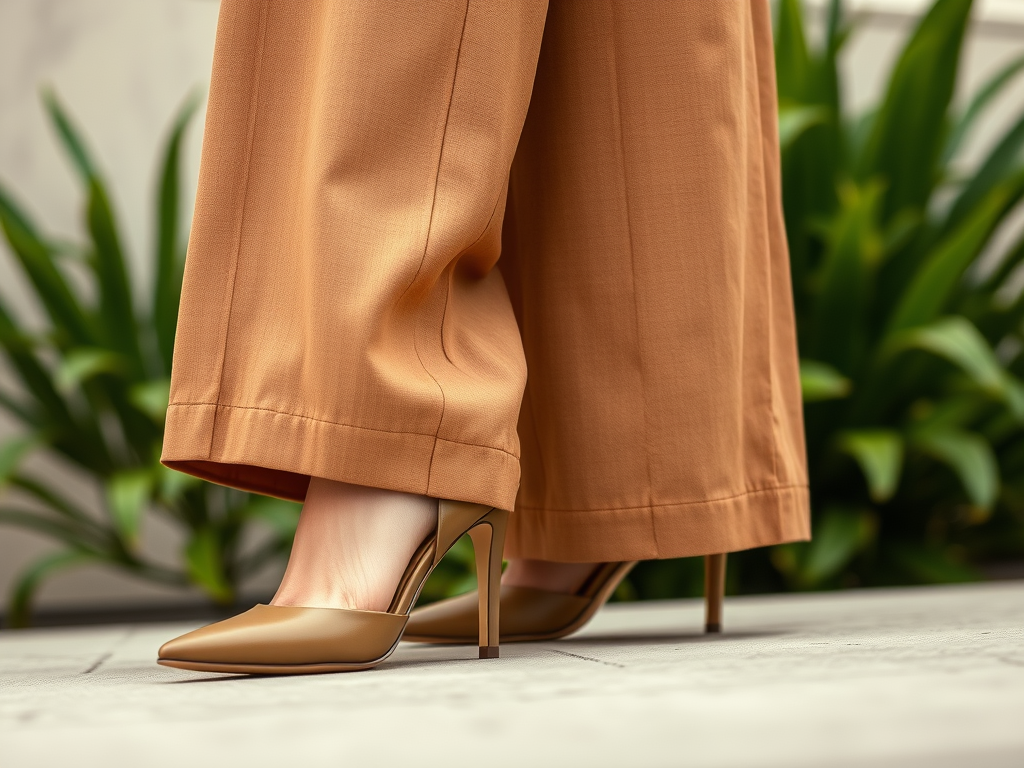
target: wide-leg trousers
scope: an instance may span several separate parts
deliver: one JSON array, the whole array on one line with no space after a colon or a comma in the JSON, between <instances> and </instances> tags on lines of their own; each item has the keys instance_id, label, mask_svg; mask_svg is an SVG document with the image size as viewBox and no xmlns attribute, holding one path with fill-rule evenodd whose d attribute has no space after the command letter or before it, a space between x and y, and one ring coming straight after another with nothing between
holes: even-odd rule
<instances>
[{"instance_id":1,"label":"wide-leg trousers","mask_svg":"<svg viewBox=\"0 0 1024 768\"><path fill-rule=\"evenodd\" d=\"M807 479L788 257L781 211L775 86L769 0L222 0L193 226L189 242L162 459L166 465L222 484L301 501L311 476L514 509L505 556L567 561L607 561L701 555L804 539L809 535Z\"/></svg>"}]
</instances>

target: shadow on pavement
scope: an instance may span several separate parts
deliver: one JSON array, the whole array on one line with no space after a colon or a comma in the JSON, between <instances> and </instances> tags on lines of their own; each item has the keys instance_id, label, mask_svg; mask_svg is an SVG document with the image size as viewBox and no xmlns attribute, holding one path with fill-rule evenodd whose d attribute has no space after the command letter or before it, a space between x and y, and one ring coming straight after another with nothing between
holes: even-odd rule
<instances>
[{"instance_id":1,"label":"shadow on pavement","mask_svg":"<svg viewBox=\"0 0 1024 768\"><path fill-rule=\"evenodd\" d=\"M659 645L671 643L714 643L732 640L743 640L781 637L793 633L779 630L766 631L744 631L716 633L666 632L637 634L633 633L614 633L565 638L554 642L568 646L593 644L615 646L644 645Z\"/></svg>"}]
</instances>

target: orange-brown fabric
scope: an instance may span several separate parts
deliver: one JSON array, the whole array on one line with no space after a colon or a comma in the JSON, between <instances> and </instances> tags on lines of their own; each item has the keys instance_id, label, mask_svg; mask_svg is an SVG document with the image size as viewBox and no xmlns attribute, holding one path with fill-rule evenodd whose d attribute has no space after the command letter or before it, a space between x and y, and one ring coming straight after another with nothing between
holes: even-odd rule
<instances>
[{"instance_id":1,"label":"orange-brown fabric","mask_svg":"<svg viewBox=\"0 0 1024 768\"><path fill-rule=\"evenodd\" d=\"M513 508L505 556L585 561L634 560L729 551L808 537L808 501L788 262L781 213L775 94L768 2L636 2L632 0L384 0L284 3L267 0L222 0L196 210L186 270L163 457L167 465L233 486L300 500L310 476Z\"/></svg>"}]
</instances>

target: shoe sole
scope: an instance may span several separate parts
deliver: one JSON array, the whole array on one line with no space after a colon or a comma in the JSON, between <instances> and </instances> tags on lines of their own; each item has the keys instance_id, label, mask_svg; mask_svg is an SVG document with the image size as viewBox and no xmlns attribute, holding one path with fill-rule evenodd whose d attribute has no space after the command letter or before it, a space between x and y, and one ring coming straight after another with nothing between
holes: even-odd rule
<instances>
[{"instance_id":1,"label":"shoe sole","mask_svg":"<svg viewBox=\"0 0 1024 768\"><path fill-rule=\"evenodd\" d=\"M241 664L197 662L168 659L160 659L156 662L162 666L194 671L238 674L261 675L290 675L313 674L364 670L369 669L381 663L384 659L372 662L355 664L339 663L301 664L289 665Z\"/></svg>"}]
</instances>

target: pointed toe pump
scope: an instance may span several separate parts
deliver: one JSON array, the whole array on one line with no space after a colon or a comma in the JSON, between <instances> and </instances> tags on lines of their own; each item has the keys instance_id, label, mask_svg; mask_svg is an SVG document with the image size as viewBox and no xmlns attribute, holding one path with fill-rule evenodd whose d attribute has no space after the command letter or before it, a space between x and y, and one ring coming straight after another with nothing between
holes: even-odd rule
<instances>
[{"instance_id":1,"label":"pointed toe pump","mask_svg":"<svg viewBox=\"0 0 1024 768\"><path fill-rule=\"evenodd\" d=\"M501 584L500 593L501 616L500 639L505 642L543 641L564 637L583 627L609 598L621 581L635 565L637 561L604 563L597 567L581 588L574 595L538 589ZM413 610L403 637L406 641L445 644L470 644L474 641L479 618L477 593L471 592ZM726 558L725 553L705 556L705 631L710 633L721 632Z\"/></svg>"},{"instance_id":2,"label":"pointed toe pump","mask_svg":"<svg viewBox=\"0 0 1024 768\"><path fill-rule=\"evenodd\" d=\"M395 651L409 620L410 612L426 580L448 549L467 531L473 539L479 584L484 585L473 613L481 658L498 658L499 581L507 511L478 504L439 499L437 528L419 547L408 564L387 612L361 610L282 606L260 604L239 615L187 633L163 645L158 652L158 664L197 671L257 674L299 674L363 670L379 664Z\"/></svg>"}]
</instances>

